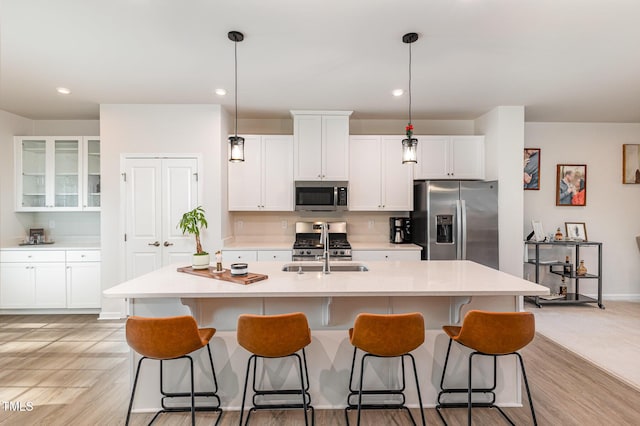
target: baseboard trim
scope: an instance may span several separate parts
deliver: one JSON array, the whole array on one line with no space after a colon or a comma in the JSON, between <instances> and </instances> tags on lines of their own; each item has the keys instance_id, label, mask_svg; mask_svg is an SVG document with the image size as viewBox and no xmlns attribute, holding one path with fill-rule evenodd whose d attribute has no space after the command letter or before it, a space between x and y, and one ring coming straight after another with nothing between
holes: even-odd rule
<instances>
[{"instance_id":1,"label":"baseboard trim","mask_svg":"<svg viewBox=\"0 0 640 426\"><path fill-rule=\"evenodd\" d=\"M631 301L636 302L640 301L640 294L603 294L603 300L616 301ZM592 298L597 299L597 294L591 294L585 293L585 295Z\"/></svg>"},{"instance_id":2,"label":"baseboard trim","mask_svg":"<svg viewBox=\"0 0 640 426\"><path fill-rule=\"evenodd\" d=\"M98 320L117 320L125 318L125 316L120 312L119 311L115 312L106 312L102 311L99 315Z\"/></svg>"},{"instance_id":3,"label":"baseboard trim","mask_svg":"<svg viewBox=\"0 0 640 426\"><path fill-rule=\"evenodd\" d=\"M81 314L86 314L95 315L99 314L99 309L89 309L91 308L83 309L50 309L47 308L43 309L0 309L0 315L50 315L48 314L56 315Z\"/></svg>"}]
</instances>

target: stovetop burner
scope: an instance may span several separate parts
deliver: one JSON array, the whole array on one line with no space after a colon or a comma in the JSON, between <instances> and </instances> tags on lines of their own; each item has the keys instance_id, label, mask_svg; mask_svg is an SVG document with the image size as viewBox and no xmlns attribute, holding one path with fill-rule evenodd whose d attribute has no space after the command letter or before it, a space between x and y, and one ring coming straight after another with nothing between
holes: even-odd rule
<instances>
[{"instance_id":1,"label":"stovetop burner","mask_svg":"<svg viewBox=\"0 0 640 426\"><path fill-rule=\"evenodd\" d=\"M321 239L322 222L296 222L296 239L293 248L293 260L314 260L319 256L323 256L324 248ZM329 228L329 251L330 257L336 260L351 260L351 246L347 239L346 230L346 222L336 222L328 224Z\"/></svg>"}]
</instances>

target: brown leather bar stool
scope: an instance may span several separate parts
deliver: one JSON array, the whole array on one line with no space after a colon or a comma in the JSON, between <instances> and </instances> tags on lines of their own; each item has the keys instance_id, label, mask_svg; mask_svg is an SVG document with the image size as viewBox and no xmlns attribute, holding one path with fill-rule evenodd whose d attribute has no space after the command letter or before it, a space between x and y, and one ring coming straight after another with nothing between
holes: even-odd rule
<instances>
[{"instance_id":1,"label":"brown leather bar stool","mask_svg":"<svg viewBox=\"0 0 640 426\"><path fill-rule=\"evenodd\" d=\"M406 410L413 424L416 423L409 409L405 404L405 356L411 359L422 421L422 425L426 425L415 360L410 352L421 346L425 339L424 317L418 312L402 314L378 314L360 313L355 320L354 327L349 330L350 341L354 348L349 384L349 393L345 410L347 425L349 425L348 414L350 410L357 409L357 424L360 425L362 409L402 409ZM363 389L363 380L365 365L365 360L369 357L386 358L401 357L402 379L402 386L398 389ZM394 395L401 396L400 402L383 404L366 404L362 403L363 395ZM359 387L354 390L352 385L356 356L358 349L365 352L361 360L359 383ZM352 403L351 398L358 396L357 404Z\"/></svg>"},{"instance_id":2,"label":"brown leather bar stool","mask_svg":"<svg viewBox=\"0 0 640 426\"><path fill-rule=\"evenodd\" d=\"M163 409L157 412L149 424L153 423L160 414L172 412L191 412L192 425L195 425L195 411L206 411L219 412L216 426L222 417L222 410L220 406L220 399L217 394L218 386L209 343L216 331L213 327L199 329L195 320L192 316L182 316L159 318L149 318L132 316L127 319L126 326L126 340L130 347L142 356L137 366L126 421L128 426L140 370L142 363L145 359L160 360L160 390L163 396L161 402ZM189 359L191 392L165 392L163 385L163 361L182 359ZM211 367L213 382L213 392L194 392L194 377L193 360L189 354L206 346ZM165 399L190 397L190 406L165 406ZM195 397L210 398L214 400L210 405L195 405Z\"/></svg>"},{"instance_id":3,"label":"brown leather bar stool","mask_svg":"<svg viewBox=\"0 0 640 426\"><path fill-rule=\"evenodd\" d=\"M289 409L302 408L304 413L305 425L308 425L307 411L311 410L312 425L315 425L315 413L311 403L305 347L311 343L311 335L306 316L302 312L276 315L259 315L243 314L238 318L237 333L238 344L253 354L248 359L239 424L242 426L247 389L252 361L253 363L253 406L249 410L245 424L248 424L252 412L257 410L272 409ZM296 359L299 368L300 380L300 389L280 389L274 390L258 389L256 385L256 370L257 358L285 358L292 357ZM301 395L301 403L282 404L258 402L258 398L278 395ZM302 358L298 353L302 352Z\"/></svg>"},{"instance_id":4,"label":"brown leather bar stool","mask_svg":"<svg viewBox=\"0 0 640 426\"><path fill-rule=\"evenodd\" d=\"M441 390L438 396L437 411L442 421L447 424L440 410L441 408L462 407L468 407L468 425L472 423L472 407L485 407L496 408L510 424L514 424L502 409L495 404L497 356L515 355L519 360L523 376L534 425L538 425L537 422L522 356L517 352L533 340L535 333L535 323L534 314L527 312L489 312L473 310L468 312L464 319L462 326L443 326L443 330L450 338L440 384ZM457 388L444 388L444 380L453 340L473 350L469 357L468 387L463 389ZM489 388L472 388L472 363L474 356L493 356L493 385ZM444 394L459 394L466 393L468 400L463 403L442 403L441 399ZM472 393L491 393L491 402L472 402Z\"/></svg>"}]
</instances>

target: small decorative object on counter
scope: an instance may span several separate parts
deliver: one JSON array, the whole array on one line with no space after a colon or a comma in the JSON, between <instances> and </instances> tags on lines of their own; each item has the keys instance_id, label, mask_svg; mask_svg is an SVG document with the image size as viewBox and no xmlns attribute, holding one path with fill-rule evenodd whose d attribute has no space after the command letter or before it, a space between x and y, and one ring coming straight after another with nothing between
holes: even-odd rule
<instances>
[{"instance_id":1,"label":"small decorative object on counter","mask_svg":"<svg viewBox=\"0 0 640 426\"><path fill-rule=\"evenodd\" d=\"M587 269L585 265L584 264L584 260L580 260L579 266L578 266L576 270L576 274L579 276L585 276L587 273Z\"/></svg>"},{"instance_id":2,"label":"small decorative object on counter","mask_svg":"<svg viewBox=\"0 0 640 426\"><path fill-rule=\"evenodd\" d=\"M221 271L223 270L222 265L222 255L220 250L219 250L215 252L216 262L216 271L220 272Z\"/></svg>"},{"instance_id":3,"label":"small decorative object on counter","mask_svg":"<svg viewBox=\"0 0 640 426\"><path fill-rule=\"evenodd\" d=\"M558 227L556 232L554 236L554 239L557 241L563 240L563 234L560 228Z\"/></svg>"},{"instance_id":4,"label":"small decorative object on counter","mask_svg":"<svg viewBox=\"0 0 640 426\"><path fill-rule=\"evenodd\" d=\"M572 271L572 265L569 260L569 256L566 256L564 265L563 269L563 273L567 275L571 275Z\"/></svg>"},{"instance_id":5,"label":"small decorative object on counter","mask_svg":"<svg viewBox=\"0 0 640 426\"><path fill-rule=\"evenodd\" d=\"M247 275L248 271L248 265L245 263L235 263L230 265L230 267L231 275L238 276Z\"/></svg>"},{"instance_id":6,"label":"small decorative object on counter","mask_svg":"<svg viewBox=\"0 0 640 426\"><path fill-rule=\"evenodd\" d=\"M559 294L562 296L566 296L567 294L567 286L565 285L561 285L559 288Z\"/></svg>"}]
</instances>

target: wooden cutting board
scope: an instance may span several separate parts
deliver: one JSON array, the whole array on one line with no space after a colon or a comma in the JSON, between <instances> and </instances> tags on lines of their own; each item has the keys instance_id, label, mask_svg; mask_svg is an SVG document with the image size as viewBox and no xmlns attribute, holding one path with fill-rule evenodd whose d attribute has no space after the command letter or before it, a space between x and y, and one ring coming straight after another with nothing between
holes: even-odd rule
<instances>
[{"instance_id":1,"label":"wooden cutting board","mask_svg":"<svg viewBox=\"0 0 640 426\"><path fill-rule=\"evenodd\" d=\"M190 266L176 268L177 271L189 274L235 283L245 285L268 279L268 276L263 274L249 273L242 276L232 275L229 269L225 269L221 272L216 272L214 267L210 267L206 269L194 269Z\"/></svg>"}]
</instances>

